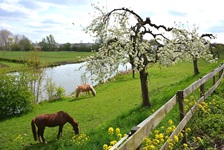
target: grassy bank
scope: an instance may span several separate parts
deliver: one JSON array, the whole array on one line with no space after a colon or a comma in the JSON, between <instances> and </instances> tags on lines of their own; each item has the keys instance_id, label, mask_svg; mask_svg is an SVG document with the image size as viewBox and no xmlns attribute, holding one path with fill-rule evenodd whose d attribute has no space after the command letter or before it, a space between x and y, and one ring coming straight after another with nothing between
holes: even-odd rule
<instances>
[{"instance_id":1,"label":"grassy bank","mask_svg":"<svg viewBox=\"0 0 224 150\"><path fill-rule=\"evenodd\" d=\"M218 66L222 60L216 64L209 64L202 61L199 62L199 68L201 73L197 76L193 76L193 64L189 62L178 63L178 64L169 68L159 66L156 64L149 67L149 91L152 104L152 108L141 108L141 96L139 76L137 73L135 80L131 78L131 74L127 74L119 75L108 83L99 85L96 88L97 93L96 97L82 95L78 101L73 97L69 98L65 98L61 100L53 102L45 102L35 107L33 111L27 114L19 116L16 116L0 121L0 137L1 141L0 145L0 149L81 149L97 150L102 148L102 145L110 140L107 133L107 129L111 126L115 128L119 127L123 133L128 133L132 127L138 124L154 111L161 107L166 102L175 94L177 90L184 89L192 83ZM58 128L45 128L45 138L48 142L48 144L43 144L38 142L34 142L30 125L31 119L40 114L45 113L54 113L61 110L66 111L78 121L80 125L80 134L79 139L73 140L74 136L71 126L68 124L64 125L63 136L58 141L56 138ZM174 121L179 119L176 111L170 113L167 119L172 118Z\"/></svg>"},{"instance_id":2,"label":"grassy bank","mask_svg":"<svg viewBox=\"0 0 224 150\"><path fill-rule=\"evenodd\" d=\"M11 51L0 51L0 58L5 59L7 59L7 61L0 61L0 64L7 66L11 68L11 70L21 67L22 65L15 62L16 60L21 61L27 60L28 58L37 57L39 58L42 65L47 66L52 66L62 64L75 63L80 62L81 58L83 58L91 55L95 53L89 52L68 52L64 51L58 52L35 52Z\"/></svg>"}]
</instances>

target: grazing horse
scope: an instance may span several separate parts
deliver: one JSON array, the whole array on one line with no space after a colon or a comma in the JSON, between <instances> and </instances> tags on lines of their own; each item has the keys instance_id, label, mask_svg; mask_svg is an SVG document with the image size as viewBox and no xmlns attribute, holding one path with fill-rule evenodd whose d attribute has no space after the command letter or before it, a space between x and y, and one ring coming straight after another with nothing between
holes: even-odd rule
<instances>
[{"instance_id":1,"label":"grazing horse","mask_svg":"<svg viewBox=\"0 0 224 150\"><path fill-rule=\"evenodd\" d=\"M46 126L48 127L52 127L59 126L59 130L58 132L57 139L59 139L59 137L62 133L62 131L64 124L68 122L73 126L73 131L74 129L75 134L79 134L79 129L78 124L70 115L65 112L61 111L58 112L53 114L42 114L33 119L32 118L31 125L34 138L35 142L37 139L41 142L40 136L42 138L42 142L46 143L43 134L44 136L44 130ZM35 125L36 125L38 129L36 133L36 129Z\"/></svg>"},{"instance_id":2,"label":"grazing horse","mask_svg":"<svg viewBox=\"0 0 224 150\"><path fill-rule=\"evenodd\" d=\"M89 95L89 91L91 91L93 96L96 96L96 92L94 88L89 84L85 84L77 86L76 91L76 99L78 99L79 94L82 92L86 92L86 95L88 93Z\"/></svg>"}]
</instances>

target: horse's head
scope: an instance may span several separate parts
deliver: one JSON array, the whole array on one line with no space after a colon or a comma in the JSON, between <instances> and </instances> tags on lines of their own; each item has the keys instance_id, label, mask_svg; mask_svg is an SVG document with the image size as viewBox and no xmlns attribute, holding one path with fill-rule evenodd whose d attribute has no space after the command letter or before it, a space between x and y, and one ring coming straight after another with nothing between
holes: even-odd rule
<instances>
[{"instance_id":1,"label":"horse's head","mask_svg":"<svg viewBox=\"0 0 224 150\"><path fill-rule=\"evenodd\" d=\"M95 95L96 97L96 92L94 88L90 85L90 89L94 97Z\"/></svg>"},{"instance_id":2,"label":"horse's head","mask_svg":"<svg viewBox=\"0 0 224 150\"><path fill-rule=\"evenodd\" d=\"M73 129L75 133L75 134L79 134L79 127L78 123L76 123L73 125Z\"/></svg>"}]
</instances>

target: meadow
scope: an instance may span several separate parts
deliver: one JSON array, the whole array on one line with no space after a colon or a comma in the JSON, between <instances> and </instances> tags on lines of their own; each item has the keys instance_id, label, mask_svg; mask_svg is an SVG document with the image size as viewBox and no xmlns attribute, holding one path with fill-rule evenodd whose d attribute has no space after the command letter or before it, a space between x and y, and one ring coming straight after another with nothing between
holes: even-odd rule
<instances>
[{"instance_id":1,"label":"meadow","mask_svg":"<svg viewBox=\"0 0 224 150\"><path fill-rule=\"evenodd\" d=\"M11 51L0 51L0 58L7 59L7 61L1 61L0 59L0 64L8 66L10 69L11 70L18 70L22 65L23 64L16 63L10 60L27 60L31 58L37 57L40 61L43 66L53 66L62 64L75 63L79 62L82 60L80 59L93 54L95 53L91 52L69 52L65 51L55 52L37 52Z\"/></svg>"},{"instance_id":2,"label":"meadow","mask_svg":"<svg viewBox=\"0 0 224 150\"><path fill-rule=\"evenodd\" d=\"M138 124L160 107L170 99L177 91L185 88L198 79L220 65L224 61L221 58L218 63L210 64L203 61L199 61L199 66L200 74L197 76L193 76L193 64L190 62L182 62L170 67L164 67L157 64L153 64L149 66L149 80L148 80L150 99L152 104L152 108L141 108L141 94L139 76L137 73L136 78L132 78L131 74L122 73L111 79L107 83L98 85L95 88L97 92L97 97L82 95L78 101L73 97L67 97L51 102L44 102L34 106L34 110L26 114L17 115L0 121L0 149L57 149L76 149L95 150L102 149L103 145L111 140L107 133L109 127L118 128L122 131L122 134L129 133L132 127ZM34 141L30 125L32 118L40 114L47 113L54 113L59 111L62 110L68 113L78 121L80 126L80 135L75 136L71 126L68 122L64 127L63 132L63 136L58 140L56 139L58 127L52 128L46 128L44 135L48 143L45 144ZM162 124L165 124L166 121L172 118L174 122L179 121L179 112L174 110L170 113Z\"/></svg>"}]
</instances>

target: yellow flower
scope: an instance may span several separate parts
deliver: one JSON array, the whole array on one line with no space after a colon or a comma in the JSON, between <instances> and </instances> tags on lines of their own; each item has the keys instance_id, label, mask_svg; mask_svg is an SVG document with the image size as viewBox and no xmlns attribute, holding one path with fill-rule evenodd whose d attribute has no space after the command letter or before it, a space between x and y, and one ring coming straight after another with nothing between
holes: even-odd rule
<instances>
[{"instance_id":1,"label":"yellow flower","mask_svg":"<svg viewBox=\"0 0 224 150\"><path fill-rule=\"evenodd\" d=\"M117 142L118 141L114 140L110 142L111 147L112 146L116 144Z\"/></svg>"},{"instance_id":2,"label":"yellow flower","mask_svg":"<svg viewBox=\"0 0 224 150\"><path fill-rule=\"evenodd\" d=\"M203 140L199 137L197 137L197 140L201 142Z\"/></svg>"},{"instance_id":3,"label":"yellow flower","mask_svg":"<svg viewBox=\"0 0 224 150\"><path fill-rule=\"evenodd\" d=\"M111 135L113 134L114 130L111 126L108 130L108 134Z\"/></svg>"},{"instance_id":4,"label":"yellow flower","mask_svg":"<svg viewBox=\"0 0 224 150\"><path fill-rule=\"evenodd\" d=\"M190 132L191 130L192 129L188 128L187 127L186 132Z\"/></svg>"},{"instance_id":5,"label":"yellow flower","mask_svg":"<svg viewBox=\"0 0 224 150\"><path fill-rule=\"evenodd\" d=\"M157 133L155 136L155 139L159 139L160 137Z\"/></svg>"},{"instance_id":6,"label":"yellow flower","mask_svg":"<svg viewBox=\"0 0 224 150\"><path fill-rule=\"evenodd\" d=\"M108 145L106 144L103 145L103 150L107 150L108 149Z\"/></svg>"},{"instance_id":7,"label":"yellow flower","mask_svg":"<svg viewBox=\"0 0 224 150\"><path fill-rule=\"evenodd\" d=\"M185 143L184 142L183 147L187 148L185 147L187 147L189 146Z\"/></svg>"},{"instance_id":8,"label":"yellow flower","mask_svg":"<svg viewBox=\"0 0 224 150\"><path fill-rule=\"evenodd\" d=\"M178 138L179 137L175 135L174 138L174 140L177 144L179 140Z\"/></svg>"},{"instance_id":9,"label":"yellow flower","mask_svg":"<svg viewBox=\"0 0 224 150\"><path fill-rule=\"evenodd\" d=\"M183 133L179 133L179 135L182 139L183 137Z\"/></svg>"},{"instance_id":10,"label":"yellow flower","mask_svg":"<svg viewBox=\"0 0 224 150\"><path fill-rule=\"evenodd\" d=\"M159 130L154 130L154 133L157 134L159 133Z\"/></svg>"},{"instance_id":11,"label":"yellow flower","mask_svg":"<svg viewBox=\"0 0 224 150\"><path fill-rule=\"evenodd\" d=\"M120 134L120 129L118 128L116 128L116 133L117 135Z\"/></svg>"},{"instance_id":12,"label":"yellow flower","mask_svg":"<svg viewBox=\"0 0 224 150\"><path fill-rule=\"evenodd\" d=\"M184 99L184 102L188 103L190 101L188 99Z\"/></svg>"},{"instance_id":13,"label":"yellow flower","mask_svg":"<svg viewBox=\"0 0 224 150\"><path fill-rule=\"evenodd\" d=\"M155 146L154 145L150 145L150 149L154 150L155 148Z\"/></svg>"},{"instance_id":14,"label":"yellow flower","mask_svg":"<svg viewBox=\"0 0 224 150\"><path fill-rule=\"evenodd\" d=\"M173 123L174 122L170 119L168 122L169 125L172 125Z\"/></svg>"},{"instance_id":15,"label":"yellow flower","mask_svg":"<svg viewBox=\"0 0 224 150\"><path fill-rule=\"evenodd\" d=\"M120 140L122 138L122 134L118 133L120 134L117 134L117 136Z\"/></svg>"},{"instance_id":16,"label":"yellow flower","mask_svg":"<svg viewBox=\"0 0 224 150\"><path fill-rule=\"evenodd\" d=\"M164 138L164 134L160 133L159 136L160 139L163 139Z\"/></svg>"}]
</instances>

